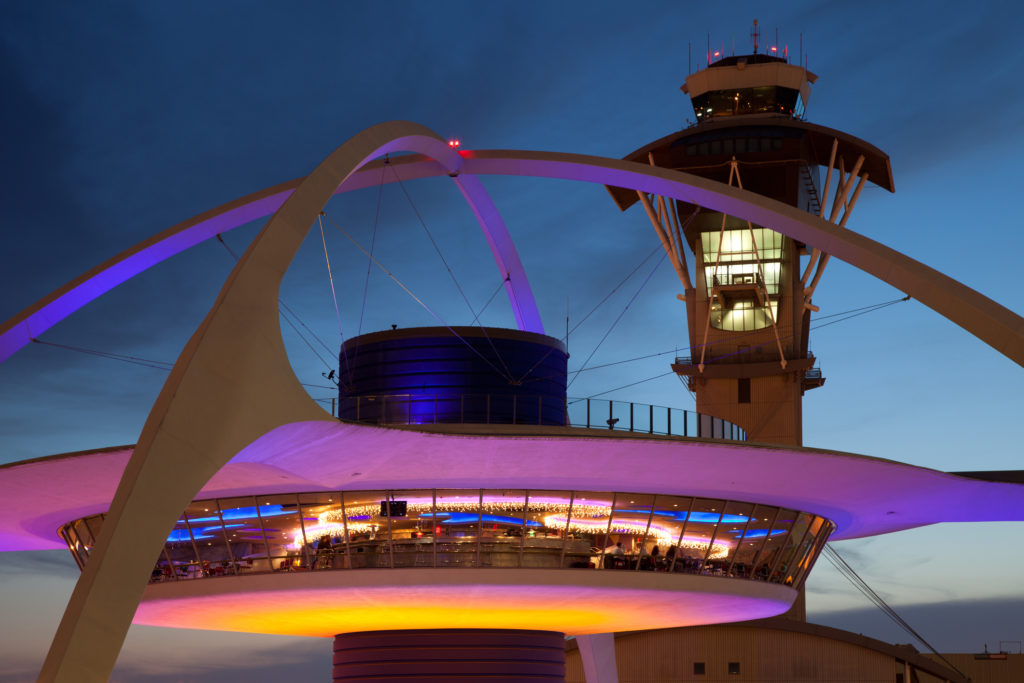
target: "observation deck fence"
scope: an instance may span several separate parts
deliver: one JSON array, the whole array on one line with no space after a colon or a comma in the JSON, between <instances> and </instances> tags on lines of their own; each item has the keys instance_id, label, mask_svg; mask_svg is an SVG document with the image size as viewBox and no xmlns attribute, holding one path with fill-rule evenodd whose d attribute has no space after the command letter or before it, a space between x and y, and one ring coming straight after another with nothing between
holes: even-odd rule
<instances>
[{"instance_id":1,"label":"observation deck fence","mask_svg":"<svg viewBox=\"0 0 1024 683\"><path fill-rule=\"evenodd\" d=\"M578 428L595 428L658 435L670 435L712 439L747 440L746 432L737 425L723 419L693 411L649 404L590 398L569 398L565 400L547 395L501 394L391 394L351 396L340 399L335 413L335 400L331 399L332 414L343 420L367 424L389 425L460 424L500 424L566 426Z\"/></svg>"}]
</instances>

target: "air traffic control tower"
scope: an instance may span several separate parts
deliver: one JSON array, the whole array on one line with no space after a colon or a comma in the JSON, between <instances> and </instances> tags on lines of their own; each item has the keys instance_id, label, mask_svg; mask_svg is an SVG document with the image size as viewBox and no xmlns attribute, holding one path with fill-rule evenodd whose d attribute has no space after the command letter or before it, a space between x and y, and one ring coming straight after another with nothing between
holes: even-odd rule
<instances>
[{"instance_id":1,"label":"air traffic control tower","mask_svg":"<svg viewBox=\"0 0 1024 683\"><path fill-rule=\"evenodd\" d=\"M691 354L677 358L672 367L696 394L698 412L714 415L743 427L752 441L791 445L802 444L802 396L808 390L822 386L825 381L808 348L813 296L830 257L765 227L692 204L619 188L609 188L621 210L639 202L644 206L683 286ZM816 75L788 61L788 55L775 45L759 53L756 21L753 54L725 57L718 52L708 53L708 67L689 75L681 89L690 96L696 123L633 151L626 159L693 174L754 192L825 219L844 227L866 182L893 191L892 174L888 156L874 146L842 132L804 121L805 110ZM691 276L687 252L693 255L695 265Z\"/></svg>"}]
</instances>

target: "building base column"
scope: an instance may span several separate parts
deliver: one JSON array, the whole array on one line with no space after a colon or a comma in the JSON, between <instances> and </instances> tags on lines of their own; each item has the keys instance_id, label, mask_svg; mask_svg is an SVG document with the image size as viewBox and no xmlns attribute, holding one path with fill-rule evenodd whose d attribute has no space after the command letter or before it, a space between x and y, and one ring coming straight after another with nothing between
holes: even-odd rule
<instances>
[{"instance_id":1,"label":"building base column","mask_svg":"<svg viewBox=\"0 0 1024 683\"><path fill-rule=\"evenodd\" d=\"M614 633L602 633L576 636L576 641L583 666L586 683L618 683Z\"/></svg>"},{"instance_id":2,"label":"building base column","mask_svg":"<svg viewBox=\"0 0 1024 683\"><path fill-rule=\"evenodd\" d=\"M514 681L565 681L565 641L562 633L549 631L498 629L421 629L346 633L334 637L333 680L366 683L389 681L415 681L435 682L484 677L489 681L510 683Z\"/></svg>"}]
</instances>

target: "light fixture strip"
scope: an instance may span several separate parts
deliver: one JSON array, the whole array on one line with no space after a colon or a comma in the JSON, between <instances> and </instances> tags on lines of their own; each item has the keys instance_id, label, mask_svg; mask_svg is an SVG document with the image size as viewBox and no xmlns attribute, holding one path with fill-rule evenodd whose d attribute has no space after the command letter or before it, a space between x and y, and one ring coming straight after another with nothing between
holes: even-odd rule
<instances>
[{"instance_id":1,"label":"light fixture strip","mask_svg":"<svg viewBox=\"0 0 1024 683\"><path fill-rule=\"evenodd\" d=\"M702 573L705 565L710 557L714 546L714 541L717 536L718 531L721 525L725 510L729 503L729 500L723 501L721 510L719 514L718 520L715 524L714 529L708 543L708 547L704 558L698 568L698 573Z\"/></svg>"},{"instance_id":2,"label":"light fixture strip","mask_svg":"<svg viewBox=\"0 0 1024 683\"><path fill-rule=\"evenodd\" d=\"M437 547L438 541L437 534L438 524L436 511L437 507L437 491L435 487L432 491L431 519L432 555L432 565L435 569L437 566Z\"/></svg>"},{"instance_id":3,"label":"light fixture strip","mask_svg":"<svg viewBox=\"0 0 1024 683\"><path fill-rule=\"evenodd\" d=\"M308 569L312 567L312 562L309 553L310 542L306 535L306 532L304 522L304 515L302 509L300 494L295 493L296 509L298 513L303 543L302 542L303 554L305 561L305 565Z\"/></svg>"},{"instance_id":4,"label":"light fixture strip","mask_svg":"<svg viewBox=\"0 0 1024 683\"><path fill-rule=\"evenodd\" d=\"M771 581L771 579L774 575L781 561L785 549L784 547L779 549L769 570L768 576L768 580ZM791 525L786 535L791 537L793 528ZM796 519L794 519L792 524L796 524ZM796 510L793 514L798 514ZM782 509L780 507L780 515Z\"/></svg>"},{"instance_id":5,"label":"light fixture strip","mask_svg":"<svg viewBox=\"0 0 1024 683\"><path fill-rule=\"evenodd\" d=\"M793 568L793 562L796 558L806 539L807 535L810 531L814 516L807 513L799 512L797 519L799 520L801 515L805 515L809 518L806 524L806 528L804 534L800 537L800 541L792 547L794 548L787 557L785 564L787 573Z\"/></svg>"},{"instance_id":6,"label":"light fixture strip","mask_svg":"<svg viewBox=\"0 0 1024 683\"><path fill-rule=\"evenodd\" d=\"M483 531L482 524L482 514L484 489L480 487L478 494L478 508L477 506L478 521L475 556L475 562L474 566L478 568L481 566L481 547Z\"/></svg>"},{"instance_id":7,"label":"light fixture strip","mask_svg":"<svg viewBox=\"0 0 1024 683\"><path fill-rule=\"evenodd\" d=\"M393 491L387 490L385 493L385 500L387 512L386 520L387 526L389 564L389 568L394 569L394 553L391 516L393 511Z\"/></svg>"},{"instance_id":8,"label":"light fixture strip","mask_svg":"<svg viewBox=\"0 0 1024 683\"><path fill-rule=\"evenodd\" d=\"M195 555L200 575L202 572L202 561L198 551L198 547L195 541L194 534L193 536L191 525L188 520L187 510L182 512L182 518L184 521Z\"/></svg>"},{"instance_id":9,"label":"light fixture strip","mask_svg":"<svg viewBox=\"0 0 1024 683\"><path fill-rule=\"evenodd\" d=\"M651 506L647 523L641 544L639 553L635 569L635 571L639 571L640 565L643 558L646 554L646 543L653 518L656 500L657 496L652 497Z\"/></svg>"},{"instance_id":10,"label":"light fixture strip","mask_svg":"<svg viewBox=\"0 0 1024 683\"><path fill-rule=\"evenodd\" d=\"M679 548L681 547L688 523L694 507L696 498L695 496L691 496L687 510L676 546L676 550L673 554L673 560L668 570L670 573L674 571L675 564L679 555Z\"/></svg>"},{"instance_id":11,"label":"light fixture strip","mask_svg":"<svg viewBox=\"0 0 1024 683\"><path fill-rule=\"evenodd\" d=\"M608 520L605 537L605 550L607 550L607 545L610 541L610 534L612 522L613 511L614 511L617 499L617 492L613 492L613 496L612 500L611 509ZM607 552L602 552L601 567L604 568Z\"/></svg>"},{"instance_id":12,"label":"light fixture strip","mask_svg":"<svg viewBox=\"0 0 1024 683\"><path fill-rule=\"evenodd\" d=\"M264 540L269 569L273 572L273 560L270 553L270 545L266 534L266 530L259 507L259 503L257 498L254 494L253 499L255 506L256 512L260 527L262 536Z\"/></svg>"},{"instance_id":13,"label":"light fixture strip","mask_svg":"<svg viewBox=\"0 0 1024 683\"><path fill-rule=\"evenodd\" d=\"M562 545L560 554L559 569L563 568L570 526L575 494L575 490L570 490L570 499L566 519L565 529L563 531Z\"/></svg>"},{"instance_id":14,"label":"light fixture strip","mask_svg":"<svg viewBox=\"0 0 1024 683\"><path fill-rule=\"evenodd\" d=\"M350 537L347 521L347 513L344 496L344 492L339 490L338 493L342 514L342 521L345 539L345 559L343 563L348 568L352 568L352 558L350 546Z\"/></svg>"},{"instance_id":15,"label":"light fixture strip","mask_svg":"<svg viewBox=\"0 0 1024 683\"><path fill-rule=\"evenodd\" d=\"M755 555L752 562L752 575L757 572L761 557L765 550L768 542L771 537L773 532L782 508L776 507L771 523L768 529L761 546ZM765 576L765 580L769 579Z\"/></svg>"},{"instance_id":16,"label":"light fixture strip","mask_svg":"<svg viewBox=\"0 0 1024 683\"><path fill-rule=\"evenodd\" d=\"M233 553L227 533L220 504L220 498L214 500L215 503L217 514L222 529L222 533L233 570L234 574L238 575L238 568Z\"/></svg>"},{"instance_id":17,"label":"light fixture strip","mask_svg":"<svg viewBox=\"0 0 1024 683\"><path fill-rule=\"evenodd\" d=\"M752 521L756 517L755 513L758 505L752 505L747 517L747 522L744 527L743 531L738 540L730 562L726 572L727 577L731 575L737 558L742 548L742 544L745 538L750 525Z\"/></svg>"},{"instance_id":18,"label":"light fixture strip","mask_svg":"<svg viewBox=\"0 0 1024 683\"><path fill-rule=\"evenodd\" d=\"M524 492L524 504L522 520L518 567L523 568L524 556L525 541L527 530L527 518L529 511L529 504L530 492L527 488Z\"/></svg>"}]
</instances>

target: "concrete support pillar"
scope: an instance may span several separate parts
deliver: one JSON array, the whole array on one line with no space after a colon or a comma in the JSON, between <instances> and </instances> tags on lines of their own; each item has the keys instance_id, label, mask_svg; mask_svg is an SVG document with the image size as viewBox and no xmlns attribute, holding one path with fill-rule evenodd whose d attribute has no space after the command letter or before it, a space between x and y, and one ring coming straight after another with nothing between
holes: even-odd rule
<instances>
[{"instance_id":1,"label":"concrete support pillar","mask_svg":"<svg viewBox=\"0 0 1024 683\"><path fill-rule=\"evenodd\" d=\"M497 629L421 629L415 630L375 631L338 634L334 640L333 681L356 681L360 683L393 681L407 683L411 681L445 683L454 680L485 680L497 683L516 683L533 680L551 682L565 680L565 641L562 633L552 631Z\"/></svg>"},{"instance_id":2,"label":"concrete support pillar","mask_svg":"<svg viewBox=\"0 0 1024 683\"><path fill-rule=\"evenodd\" d=\"M587 683L618 683L617 668L615 652L614 633L603 633L577 636L576 640L582 663Z\"/></svg>"}]
</instances>

